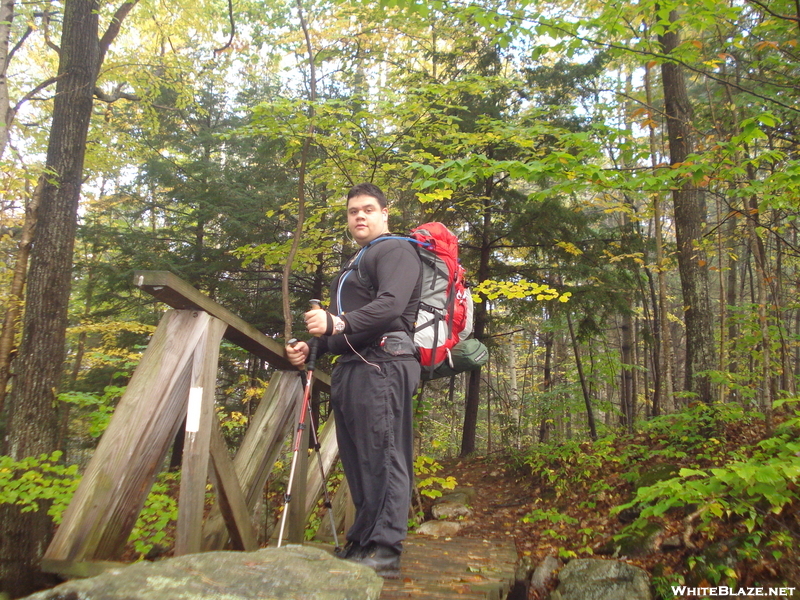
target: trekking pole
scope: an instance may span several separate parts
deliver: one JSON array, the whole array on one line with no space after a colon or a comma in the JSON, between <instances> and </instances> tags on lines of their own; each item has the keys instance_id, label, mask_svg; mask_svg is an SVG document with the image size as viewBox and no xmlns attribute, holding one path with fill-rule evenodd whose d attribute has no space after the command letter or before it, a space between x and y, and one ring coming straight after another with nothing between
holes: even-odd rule
<instances>
[{"instance_id":1,"label":"trekking pole","mask_svg":"<svg viewBox=\"0 0 800 600\"><path fill-rule=\"evenodd\" d=\"M327 481L321 451L321 444L318 437L311 404L310 401L306 404L308 415L310 429L313 445L317 458L323 494L323 506L327 511L329 516L335 551L338 552L341 550L339 543L332 502L327 487ZM313 373L313 365L306 375L307 381L307 388L311 389L311 377ZM318 340L314 337L315 347Z\"/></svg>"},{"instance_id":2,"label":"trekking pole","mask_svg":"<svg viewBox=\"0 0 800 600\"><path fill-rule=\"evenodd\" d=\"M316 337L309 341L309 360L305 368L304 397L295 438L289 479L286 490L284 507L284 511L282 515L277 547L281 546L283 538L285 523L291 497L291 493L302 436L302 432L305 428L305 418L307 413L314 447L317 456L323 490L324 506L328 511L330 518L332 532L336 551L340 550L331 500L327 488L323 462L320 450L320 443L316 431L310 402L312 383L312 378L318 350L318 341ZM312 309L320 309L319 300L313 299L310 302ZM296 344L297 340L293 338L287 342L292 347Z\"/></svg>"}]
</instances>

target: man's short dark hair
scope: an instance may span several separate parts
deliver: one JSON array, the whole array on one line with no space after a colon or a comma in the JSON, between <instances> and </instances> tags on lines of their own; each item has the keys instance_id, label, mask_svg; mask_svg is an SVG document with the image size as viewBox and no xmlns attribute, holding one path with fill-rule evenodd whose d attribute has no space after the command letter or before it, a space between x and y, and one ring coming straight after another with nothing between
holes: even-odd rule
<instances>
[{"instance_id":1,"label":"man's short dark hair","mask_svg":"<svg viewBox=\"0 0 800 600\"><path fill-rule=\"evenodd\" d=\"M357 196L370 196L376 199L382 209L387 207L387 199L379 187L371 183L364 182L366 183L361 183L354 186L350 189L347 195L347 200Z\"/></svg>"}]
</instances>

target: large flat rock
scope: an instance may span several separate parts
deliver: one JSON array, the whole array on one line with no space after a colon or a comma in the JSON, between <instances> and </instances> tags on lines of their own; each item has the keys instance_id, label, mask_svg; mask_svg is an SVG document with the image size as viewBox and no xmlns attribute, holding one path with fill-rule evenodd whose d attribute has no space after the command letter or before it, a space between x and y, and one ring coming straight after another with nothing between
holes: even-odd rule
<instances>
[{"instance_id":1,"label":"large flat rock","mask_svg":"<svg viewBox=\"0 0 800 600\"><path fill-rule=\"evenodd\" d=\"M70 581L51 589L28 596L27 600L314 600L378 600L384 580L367 567L336 558L324 550L303 546L286 546L281 548L270 548L252 552L212 552L188 555L151 563L143 562L112 570L92 578Z\"/></svg>"}]
</instances>

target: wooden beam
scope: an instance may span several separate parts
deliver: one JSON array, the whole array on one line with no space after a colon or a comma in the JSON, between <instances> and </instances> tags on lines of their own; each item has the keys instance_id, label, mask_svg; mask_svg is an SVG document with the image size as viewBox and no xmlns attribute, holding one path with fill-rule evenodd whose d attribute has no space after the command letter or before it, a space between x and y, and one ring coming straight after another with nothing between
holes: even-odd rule
<instances>
[{"instance_id":1,"label":"wooden beam","mask_svg":"<svg viewBox=\"0 0 800 600\"><path fill-rule=\"evenodd\" d=\"M228 450L218 423L216 423L211 433L211 456L217 482L216 487L219 508L225 522L235 550L253 551L258 549L257 537L242 491L233 463L228 454Z\"/></svg>"},{"instance_id":2,"label":"wooden beam","mask_svg":"<svg viewBox=\"0 0 800 600\"><path fill-rule=\"evenodd\" d=\"M168 311L163 317L127 387L67 509L44 558L54 560L81 562L114 559L120 556L167 452L186 413L193 353L210 317L202 311Z\"/></svg>"},{"instance_id":3,"label":"wooden beam","mask_svg":"<svg viewBox=\"0 0 800 600\"><path fill-rule=\"evenodd\" d=\"M259 331L231 312L205 295L195 288L172 273L165 271L134 271L134 285L172 307L178 309L197 309L202 310L226 323L227 327L224 338L264 359L273 367L283 370L298 371L287 359L282 344ZM325 392L330 390L330 377L323 373L315 373L320 386Z\"/></svg>"},{"instance_id":4,"label":"wooden beam","mask_svg":"<svg viewBox=\"0 0 800 600\"><path fill-rule=\"evenodd\" d=\"M302 398L302 383L298 374L285 371L278 371L273 376L254 414L234 460L235 471L243 492L248 508L251 512L261 495L268 477L274 465ZM219 512L219 508L215 504L203 527L203 551L224 549L228 538L226 526Z\"/></svg>"},{"instance_id":5,"label":"wooden beam","mask_svg":"<svg viewBox=\"0 0 800 600\"><path fill-rule=\"evenodd\" d=\"M284 510L289 510L288 519L288 525L286 535L290 543L302 544L305 536L305 527L307 520L305 512L306 498L307 494L306 489L309 463L309 443L310 431L307 416L303 430L295 429L295 437L300 436L298 455L295 467L295 475L291 490L285 490L292 497L287 507L284 503ZM296 410L295 415L295 426L298 422L300 410ZM301 408L302 403L298 403L298 408Z\"/></svg>"},{"instance_id":6,"label":"wooden beam","mask_svg":"<svg viewBox=\"0 0 800 600\"><path fill-rule=\"evenodd\" d=\"M174 551L175 556L199 552L201 548L203 518L205 509L205 495L207 484L211 435L218 421L214 408L220 342L226 326L221 320L210 317L204 334L198 342L193 355L191 381L189 393L182 463L178 513Z\"/></svg>"},{"instance_id":7,"label":"wooden beam","mask_svg":"<svg viewBox=\"0 0 800 600\"><path fill-rule=\"evenodd\" d=\"M319 456L311 456L307 483L305 513L306 522L316 507L318 500L323 494L323 487L326 483L321 476L324 470L325 479L329 478L332 470L339 458L336 436L336 422L332 411L319 435L319 441L320 447Z\"/></svg>"}]
</instances>

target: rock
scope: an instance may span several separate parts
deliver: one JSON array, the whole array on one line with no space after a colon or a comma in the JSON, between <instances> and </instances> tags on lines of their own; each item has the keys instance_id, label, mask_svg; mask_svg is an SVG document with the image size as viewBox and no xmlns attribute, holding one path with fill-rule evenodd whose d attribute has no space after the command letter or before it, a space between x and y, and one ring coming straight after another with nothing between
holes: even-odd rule
<instances>
[{"instance_id":1,"label":"rock","mask_svg":"<svg viewBox=\"0 0 800 600\"><path fill-rule=\"evenodd\" d=\"M681 549L684 545L681 537L677 535L673 535L666 538L661 542L660 549L662 552L666 552L674 550Z\"/></svg>"},{"instance_id":2,"label":"rock","mask_svg":"<svg viewBox=\"0 0 800 600\"><path fill-rule=\"evenodd\" d=\"M549 600L652 600L649 577L646 571L623 562L593 559L573 559L559 572L559 585L551 595Z\"/></svg>"},{"instance_id":3,"label":"rock","mask_svg":"<svg viewBox=\"0 0 800 600\"><path fill-rule=\"evenodd\" d=\"M611 540L595 550L598 555L612 555L615 557L641 557L649 555L659 550L661 545L664 531L660 526L654 523L648 523L642 528L625 532L615 540Z\"/></svg>"},{"instance_id":4,"label":"rock","mask_svg":"<svg viewBox=\"0 0 800 600\"><path fill-rule=\"evenodd\" d=\"M702 550L699 558L690 569L687 578L687 583L695 584L695 582L709 581L716 574L728 569L735 569L737 565L739 552L743 544L747 543L747 535L742 535L729 538L717 539Z\"/></svg>"},{"instance_id":5,"label":"rock","mask_svg":"<svg viewBox=\"0 0 800 600\"><path fill-rule=\"evenodd\" d=\"M463 504L455 502L442 502L444 503L435 504L432 508L432 516L436 519L452 519L460 517L468 517L472 515L472 511Z\"/></svg>"},{"instance_id":6,"label":"rock","mask_svg":"<svg viewBox=\"0 0 800 600\"><path fill-rule=\"evenodd\" d=\"M440 537L447 537L455 535L459 532L462 527L463 523L447 521L427 521L420 526L415 532L419 534Z\"/></svg>"},{"instance_id":7,"label":"rock","mask_svg":"<svg viewBox=\"0 0 800 600\"><path fill-rule=\"evenodd\" d=\"M288 600L378 600L384 582L372 569L356 563L340 560L324 550L305 546L286 546L282 548L270 548L252 552L211 552L182 556L153 563L142 562L109 571L92 578L70 581L51 589L28 596L27 600Z\"/></svg>"},{"instance_id":8,"label":"rock","mask_svg":"<svg viewBox=\"0 0 800 600\"><path fill-rule=\"evenodd\" d=\"M551 580L555 578L563 563L554 556L548 555L535 569L532 574L530 580L530 588L535 590L541 595L546 591Z\"/></svg>"},{"instance_id":9,"label":"rock","mask_svg":"<svg viewBox=\"0 0 800 600\"><path fill-rule=\"evenodd\" d=\"M657 483L671 479L677 476L680 470L678 465L667 463L658 463L651 466L642 472L634 483L635 489L645 487L649 487Z\"/></svg>"},{"instance_id":10,"label":"rock","mask_svg":"<svg viewBox=\"0 0 800 600\"><path fill-rule=\"evenodd\" d=\"M469 505L474 498L476 493L473 487L458 487L450 492L445 493L434 501L434 504L439 504L449 502L457 503L465 505Z\"/></svg>"},{"instance_id":11,"label":"rock","mask_svg":"<svg viewBox=\"0 0 800 600\"><path fill-rule=\"evenodd\" d=\"M668 480L678 475L680 467L676 465L667 463L658 463L651 466L641 473L633 483L634 490L644 487L649 487L659 482ZM635 505L619 512L617 516L620 522L626 524L630 523L638 518L643 508L641 505Z\"/></svg>"},{"instance_id":12,"label":"rock","mask_svg":"<svg viewBox=\"0 0 800 600\"><path fill-rule=\"evenodd\" d=\"M528 581L533 570L532 563L530 556L524 556L518 560L515 570L515 581Z\"/></svg>"},{"instance_id":13,"label":"rock","mask_svg":"<svg viewBox=\"0 0 800 600\"><path fill-rule=\"evenodd\" d=\"M617 517L620 523L627 524L631 523L637 519L641 513L644 508L640 505L636 505L629 507L622 510L617 513Z\"/></svg>"}]
</instances>

